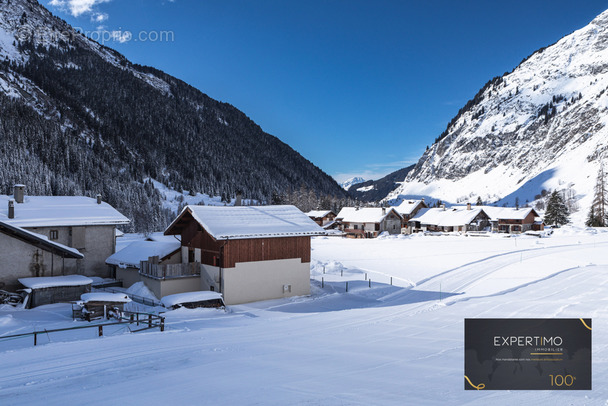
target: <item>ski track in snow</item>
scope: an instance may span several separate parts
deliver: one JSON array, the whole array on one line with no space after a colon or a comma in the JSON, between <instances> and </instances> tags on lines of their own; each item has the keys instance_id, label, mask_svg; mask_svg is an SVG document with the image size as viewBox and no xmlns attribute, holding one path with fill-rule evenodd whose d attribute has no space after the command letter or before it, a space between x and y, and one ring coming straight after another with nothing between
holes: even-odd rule
<instances>
[{"instance_id":1,"label":"ski track in snow","mask_svg":"<svg viewBox=\"0 0 608 406\"><path fill-rule=\"evenodd\" d=\"M604 260L608 235L599 239L574 236L546 244L540 248L522 240L524 247L500 253L505 241L496 241L497 249L488 249L486 254L477 251L479 241L427 239L429 260L435 252L449 246L457 252L460 243L474 253L449 269L429 266L429 275L419 278L415 287L401 287L378 283L370 290L361 279L347 295L331 280L324 289L313 279L314 295L231 307L229 312L167 312L168 331L131 334L30 346L0 352L0 396L5 404L26 404L45 399L46 404L170 403L175 404L351 405L456 404L605 404L608 394L602 384L608 376L608 344L602 331L606 329L608 261ZM594 391L532 391L509 391L466 392L462 389L463 317L588 317L594 317ZM345 254L362 255L361 247L371 247L376 254L368 255L367 265L387 275L409 279L402 271L386 272L380 259L389 251L381 251L382 244L367 244L337 240L319 240L314 243L313 259L327 260L318 249L345 246L346 250L325 250L338 256L333 261L346 261ZM59 309L42 310L57 323L65 318ZM345 275L362 279L361 268L345 267ZM441 302L433 296L440 280L447 295ZM17 318L1 328L0 335L16 328ZM527 276L528 267L540 269L538 275ZM403 239L397 246L407 247L413 243ZM390 243L384 249L395 249Z\"/></svg>"}]
</instances>

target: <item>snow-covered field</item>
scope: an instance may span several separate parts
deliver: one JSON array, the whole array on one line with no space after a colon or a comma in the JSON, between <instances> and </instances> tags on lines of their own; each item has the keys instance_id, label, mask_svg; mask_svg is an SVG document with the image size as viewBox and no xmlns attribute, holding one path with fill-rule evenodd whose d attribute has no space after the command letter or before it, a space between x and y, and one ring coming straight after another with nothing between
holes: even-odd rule
<instances>
[{"instance_id":1,"label":"snow-covered field","mask_svg":"<svg viewBox=\"0 0 608 406\"><path fill-rule=\"evenodd\" d=\"M35 348L31 338L0 342L0 397L2 404L110 404L265 405L376 405L461 404L608 405L608 233L572 228L558 231L549 238L521 237L517 238L446 236L389 237L373 240L313 239L312 296L230 307L228 312L209 309L167 311L167 331L127 334L125 328L110 330L100 339L93 330L67 335L51 335ZM464 391L464 317L593 318L593 391ZM72 321L69 306L58 304L27 311L0 309L0 335L83 324Z\"/></svg>"}]
</instances>

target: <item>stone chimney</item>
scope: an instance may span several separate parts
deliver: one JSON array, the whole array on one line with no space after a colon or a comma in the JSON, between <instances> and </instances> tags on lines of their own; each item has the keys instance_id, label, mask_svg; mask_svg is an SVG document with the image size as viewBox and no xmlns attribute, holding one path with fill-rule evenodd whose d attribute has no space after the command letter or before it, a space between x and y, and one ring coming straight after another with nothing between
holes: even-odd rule
<instances>
[{"instance_id":1,"label":"stone chimney","mask_svg":"<svg viewBox=\"0 0 608 406\"><path fill-rule=\"evenodd\" d=\"M239 190L236 194L235 204L233 205L238 206L242 206L242 194Z\"/></svg>"},{"instance_id":2,"label":"stone chimney","mask_svg":"<svg viewBox=\"0 0 608 406\"><path fill-rule=\"evenodd\" d=\"M19 184L15 185L14 186L14 198L16 203L24 203L24 195L25 185Z\"/></svg>"},{"instance_id":3,"label":"stone chimney","mask_svg":"<svg viewBox=\"0 0 608 406\"><path fill-rule=\"evenodd\" d=\"M15 203L13 199L10 199L8 202L8 217L9 219L13 219L15 215L14 204Z\"/></svg>"},{"instance_id":4,"label":"stone chimney","mask_svg":"<svg viewBox=\"0 0 608 406\"><path fill-rule=\"evenodd\" d=\"M471 210L471 203L467 203L467 210Z\"/></svg>"},{"instance_id":5,"label":"stone chimney","mask_svg":"<svg viewBox=\"0 0 608 406\"><path fill-rule=\"evenodd\" d=\"M102 196L101 194L98 194L96 195L97 203L98 204L100 205L102 202Z\"/></svg>"}]
</instances>

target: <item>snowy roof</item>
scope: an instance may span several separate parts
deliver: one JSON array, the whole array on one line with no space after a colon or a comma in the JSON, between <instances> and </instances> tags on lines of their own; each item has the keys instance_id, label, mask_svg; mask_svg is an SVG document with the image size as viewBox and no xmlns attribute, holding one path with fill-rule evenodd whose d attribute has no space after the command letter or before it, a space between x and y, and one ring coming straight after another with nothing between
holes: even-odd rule
<instances>
[{"instance_id":1,"label":"snowy roof","mask_svg":"<svg viewBox=\"0 0 608 406\"><path fill-rule=\"evenodd\" d=\"M106 259L106 263L110 265L115 265L123 268L127 267L140 268L140 261L144 261L148 260L148 257L157 256L163 258L180 249L180 242L174 239L173 242L139 241L133 242L121 250L115 253Z\"/></svg>"},{"instance_id":2,"label":"snowy roof","mask_svg":"<svg viewBox=\"0 0 608 406\"><path fill-rule=\"evenodd\" d=\"M127 303L132 301L126 294L122 293L95 292L91 293L85 293L81 295L81 300L86 303L91 302L114 302Z\"/></svg>"},{"instance_id":3,"label":"snowy roof","mask_svg":"<svg viewBox=\"0 0 608 406\"><path fill-rule=\"evenodd\" d=\"M482 206L472 206L482 208L491 219L495 221L503 219L524 220L530 213L530 212L534 211L535 217L539 215L536 212L533 208L522 208L504 207Z\"/></svg>"},{"instance_id":4,"label":"snowy roof","mask_svg":"<svg viewBox=\"0 0 608 406\"><path fill-rule=\"evenodd\" d=\"M68 276L45 277L18 278L19 282L27 288L34 289L39 289L52 287L71 286L80 286L92 284L93 280L81 275L66 275Z\"/></svg>"},{"instance_id":5,"label":"snowy roof","mask_svg":"<svg viewBox=\"0 0 608 406\"><path fill-rule=\"evenodd\" d=\"M322 218L333 212L330 210L312 210L305 214L308 216L312 218Z\"/></svg>"},{"instance_id":6,"label":"snowy roof","mask_svg":"<svg viewBox=\"0 0 608 406\"><path fill-rule=\"evenodd\" d=\"M147 241L164 242L178 242L182 239L180 235L166 235L162 232L154 232L152 233L147 235L146 238Z\"/></svg>"},{"instance_id":7,"label":"snowy roof","mask_svg":"<svg viewBox=\"0 0 608 406\"><path fill-rule=\"evenodd\" d=\"M325 235L324 231L309 217L294 206L287 205L267 206L205 206L187 205L167 229L164 234L179 234L185 223L181 221L188 212L215 240L287 237Z\"/></svg>"},{"instance_id":8,"label":"snowy roof","mask_svg":"<svg viewBox=\"0 0 608 406\"><path fill-rule=\"evenodd\" d=\"M47 236L32 232L16 226L0 221L0 232L10 236L57 255L61 255L67 258L71 258L80 259L84 258L84 255L74 248L49 240Z\"/></svg>"},{"instance_id":9,"label":"snowy roof","mask_svg":"<svg viewBox=\"0 0 608 406\"><path fill-rule=\"evenodd\" d=\"M410 221L420 222L422 224L427 224L448 227L460 226L471 223L481 212L485 213L481 208L473 206L470 211L465 207L454 207L445 209L441 208L422 208Z\"/></svg>"},{"instance_id":10,"label":"snowy roof","mask_svg":"<svg viewBox=\"0 0 608 406\"><path fill-rule=\"evenodd\" d=\"M336 217L345 222L362 223L380 223L391 211L399 217L401 216L396 212L394 208L368 207L362 208L348 207L344 207Z\"/></svg>"},{"instance_id":11,"label":"snowy roof","mask_svg":"<svg viewBox=\"0 0 608 406\"><path fill-rule=\"evenodd\" d=\"M196 291L192 292L188 292L176 294L165 296L161 299L161 304L168 308L175 306L182 303L189 303L196 302L219 299L222 299L222 295L220 293L212 291Z\"/></svg>"},{"instance_id":12,"label":"snowy roof","mask_svg":"<svg viewBox=\"0 0 608 406\"><path fill-rule=\"evenodd\" d=\"M393 207L399 214L408 216L412 214L416 207L424 201L422 200L406 200L397 206Z\"/></svg>"},{"instance_id":13,"label":"snowy roof","mask_svg":"<svg viewBox=\"0 0 608 406\"><path fill-rule=\"evenodd\" d=\"M0 195L0 220L12 225L23 227L75 226L90 225L104 225L127 224L131 221L107 203L97 204L96 199L79 196L26 196L23 203L14 203L15 215L13 219L8 219L8 201L13 199L13 196Z\"/></svg>"}]
</instances>

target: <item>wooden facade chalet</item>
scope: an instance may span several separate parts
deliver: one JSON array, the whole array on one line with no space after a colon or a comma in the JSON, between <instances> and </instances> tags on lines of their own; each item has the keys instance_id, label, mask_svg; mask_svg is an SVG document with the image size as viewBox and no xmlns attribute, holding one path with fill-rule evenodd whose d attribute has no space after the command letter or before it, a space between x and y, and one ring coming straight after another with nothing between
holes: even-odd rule
<instances>
[{"instance_id":1,"label":"wooden facade chalet","mask_svg":"<svg viewBox=\"0 0 608 406\"><path fill-rule=\"evenodd\" d=\"M233 304L291 296L310 294L311 236L326 235L322 228L294 206L186 206L165 232L166 235L181 235L181 263L201 263L201 279L206 278L212 282L201 281L202 286L222 293L227 304Z\"/></svg>"}]
</instances>

